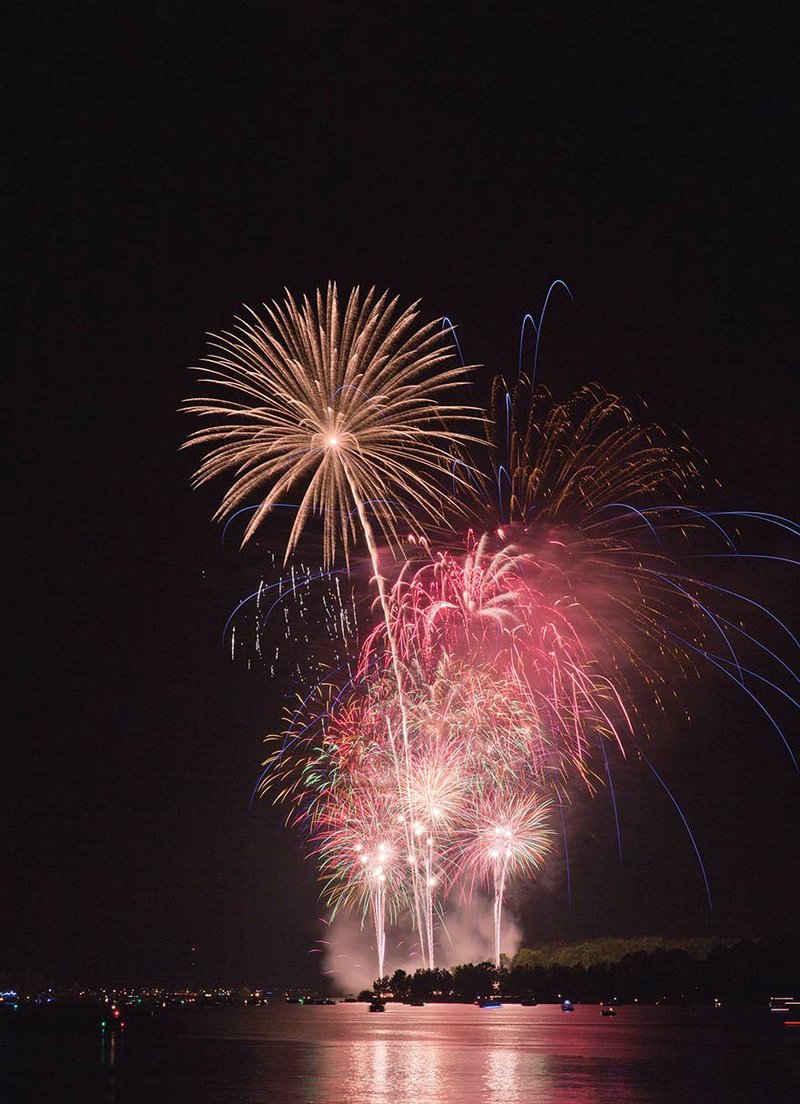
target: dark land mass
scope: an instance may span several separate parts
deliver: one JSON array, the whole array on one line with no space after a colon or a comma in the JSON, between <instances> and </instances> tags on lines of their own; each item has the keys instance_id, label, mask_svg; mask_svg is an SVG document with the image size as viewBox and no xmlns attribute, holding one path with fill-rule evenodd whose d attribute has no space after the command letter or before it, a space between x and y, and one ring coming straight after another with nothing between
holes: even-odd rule
<instances>
[{"instance_id":1,"label":"dark land mass","mask_svg":"<svg viewBox=\"0 0 800 1104\"><path fill-rule=\"evenodd\" d=\"M583 1003L663 1003L687 1005L732 1004L767 1006L773 996L800 996L800 938L754 940L670 939L650 936L630 939L608 938L522 949L497 969L491 962L465 963L446 969L420 969L412 974L401 969L374 982L374 990L363 990L359 999L371 999L374 991L387 999L468 1002L494 993L509 1001L531 999L547 1004L568 998ZM114 1009L119 1010L116 1020L158 1013L181 1006L254 1005L292 1000L296 1003L320 1002L326 994L305 988L253 987L241 984L224 987L127 987L84 989L44 985L43 979L29 976L12 985L8 980L0 997L0 1029L43 1028L70 1020L77 1024L105 1020L116 1030Z\"/></svg>"}]
</instances>

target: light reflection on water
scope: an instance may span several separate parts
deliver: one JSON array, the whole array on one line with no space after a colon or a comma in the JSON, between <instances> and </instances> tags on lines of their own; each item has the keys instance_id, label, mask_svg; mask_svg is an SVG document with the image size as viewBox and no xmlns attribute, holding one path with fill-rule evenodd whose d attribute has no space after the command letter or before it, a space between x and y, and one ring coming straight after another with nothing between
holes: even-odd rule
<instances>
[{"instance_id":1,"label":"light reflection on water","mask_svg":"<svg viewBox=\"0 0 800 1104\"><path fill-rule=\"evenodd\" d=\"M797 1101L800 1081L800 1047L780 1033L763 1011L720 1015L706 1009L628 1008L612 1020L600 1018L598 1006L583 1006L567 1017L555 1006L482 1010L473 1007L428 1005L424 1010L391 1005L383 1015L372 1015L360 1006L342 1006L326 1015L321 1009L296 1010L274 1027L285 1043L319 1041L307 1057L306 1080L314 1086L307 1096L293 1095L287 1083L285 1100L310 1104L463 1104L479 1100L491 1104L549 1104L563 1098L574 1104L691 1104L696 1100L710 1102ZM279 1099L265 1094L264 1102Z\"/></svg>"},{"instance_id":2,"label":"light reflection on water","mask_svg":"<svg viewBox=\"0 0 800 1104\"><path fill-rule=\"evenodd\" d=\"M428 1101L433 1104L446 1099L442 1094L442 1083L439 1059L440 1053L437 1047L414 1041L395 1044L388 1038L379 1038L369 1042L357 1042L350 1048L350 1069L345 1083L347 1104L358 1104L365 1100L403 1102L407 1100ZM341 1090L341 1073L333 1068L327 1076L323 1075L319 1088L321 1092L326 1085L332 1101ZM370 1095L365 1097L365 1089Z\"/></svg>"},{"instance_id":3,"label":"light reflection on water","mask_svg":"<svg viewBox=\"0 0 800 1104\"><path fill-rule=\"evenodd\" d=\"M446 1041L409 1039L394 1041L379 1037L370 1042L357 1042L350 1049L350 1067L345 1098L348 1104L362 1104L364 1100L402 1104L408 1101L442 1104L454 1100L455 1083L462 1084L463 1079L456 1070L443 1068L447 1045ZM470 1092L478 1092L478 1083L482 1086L481 1098L489 1104L519 1104L533 1098L524 1092L519 1073L519 1054L510 1047L493 1047L482 1056L483 1066L479 1080L471 1080ZM319 1088L321 1100L334 1100L340 1090L339 1073L332 1071L333 1077L324 1075ZM544 1060L541 1056L534 1056L535 1072L529 1064L528 1076L540 1074Z\"/></svg>"},{"instance_id":4,"label":"light reflection on water","mask_svg":"<svg viewBox=\"0 0 800 1104\"><path fill-rule=\"evenodd\" d=\"M124 1039L107 1042L98 1056L96 1036L58 1035L0 1038L0 1099L97 1104L370 1104L549 1104L566 1099L571 1104L715 1104L783 1103L800 1099L800 1038L770 1020L765 1011L628 1007L614 1019L601 1019L598 1006L583 1006L567 1017L557 1006L484 1010L469 1006L388 1007L382 1015L369 1014L365 1006L307 1007L278 1005L251 1009L183 1009L127 1023Z\"/></svg>"},{"instance_id":5,"label":"light reflection on water","mask_svg":"<svg viewBox=\"0 0 800 1104\"><path fill-rule=\"evenodd\" d=\"M523 1099L518 1074L518 1055L515 1050L495 1048L487 1052L483 1081L486 1101L499 1104L517 1104Z\"/></svg>"}]
</instances>

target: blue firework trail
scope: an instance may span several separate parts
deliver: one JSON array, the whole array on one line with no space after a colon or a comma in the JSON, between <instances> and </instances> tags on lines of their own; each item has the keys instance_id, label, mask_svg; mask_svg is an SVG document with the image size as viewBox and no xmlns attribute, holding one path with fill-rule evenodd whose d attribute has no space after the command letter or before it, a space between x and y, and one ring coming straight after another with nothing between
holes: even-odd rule
<instances>
[{"instance_id":1,"label":"blue firework trail","mask_svg":"<svg viewBox=\"0 0 800 1104\"><path fill-rule=\"evenodd\" d=\"M614 816L619 859L622 863L622 848L620 824L617 803L609 761L605 746L605 741L602 736L598 736L598 743L603 756L611 801Z\"/></svg>"},{"instance_id":2,"label":"blue firework trail","mask_svg":"<svg viewBox=\"0 0 800 1104\"><path fill-rule=\"evenodd\" d=\"M535 336L535 342L531 382L535 382L538 363L539 349L545 315L551 297L556 288L560 287L565 290L571 301L574 299L571 291L566 283L559 278L552 282L546 294L538 319L527 312L523 318L520 330L518 368L518 377L522 375L524 346L526 328L527 324L533 329Z\"/></svg>"},{"instance_id":3,"label":"blue firework trail","mask_svg":"<svg viewBox=\"0 0 800 1104\"><path fill-rule=\"evenodd\" d=\"M560 803L559 807L562 836L564 847L566 877L568 904L568 910L571 916L572 910L571 871L570 866L569 849L564 812L564 807Z\"/></svg>"},{"instance_id":4,"label":"blue firework trail","mask_svg":"<svg viewBox=\"0 0 800 1104\"><path fill-rule=\"evenodd\" d=\"M708 652L675 635L675 639L688 649L700 655L713 666L728 678L735 682L738 687L751 699L765 716L779 736L791 759L796 771L800 772L800 766L794 753L781 727L759 697L743 682L743 674L738 678L727 669L726 665ZM769 684L775 689L780 689L773 683ZM796 706L797 702L790 698Z\"/></svg>"},{"instance_id":5,"label":"blue firework trail","mask_svg":"<svg viewBox=\"0 0 800 1104\"><path fill-rule=\"evenodd\" d=\"M639 748L639 754L663 788L678 813L690 840L698 862L702 876L709 907L709 911L713 913L713 904L709 881L701 853L688 821L680 805L672 792L660 774L646 755Z\"/></svg>"},{"instance_id":6,"label":"blue firework trail","mask_svg":"<svg viewBox=\"0 0 800 1104\"><path fill-rule=\"evenodd\" d=\"M462 367L467 367L456 331L455 324L447 317L443 317L441 325L443 333L448 333L452 339L456 348Z\"/></svg>"}]
</instances>

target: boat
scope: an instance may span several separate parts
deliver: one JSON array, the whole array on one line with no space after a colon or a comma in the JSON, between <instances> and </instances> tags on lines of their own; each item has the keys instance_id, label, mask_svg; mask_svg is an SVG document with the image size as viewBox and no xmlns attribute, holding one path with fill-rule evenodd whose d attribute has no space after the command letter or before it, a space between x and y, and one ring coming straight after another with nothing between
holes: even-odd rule
<instances>
[{"instance_id":1,"label":"boat","mask_svg":"<svg viewBox=\"0 0 800 1104\"><path fill-rule=\"evenodd\" d=\"M307 1001L306 1003L318 1006L331 1006L337 1004L337 1001L331 998L319 998Z\"/></svg>"},{"instance_id":2,"label":"boat","mask_svg":"<svg viewBox=\"0 0 800 1104\"><path fill-rule=\"evenodd\" d=\"M782 1017L784 1027L791 1028L800 1028L800 998L793 996L777 996L770 998L769 1005L769 1011Z\"/></svg>"},{"instance_id":3,"label":"boat","mask_svg":"<svg viewBox=\"0 0 800 1104\"><path fill-rule=\"evenodd\" d=\"M606 1017L615 1017L617 1014L616 1010L610 1006L601 1006L601 1016Z\"/></svg>"},{"instance_id":4,"label":"boat","mask_svg":"<svg viewBox=\"0 0 800 1104\"><path fill-rule=\"evenodd\" d=\"M425 1002L420 999L412 999L408 1001L409 1006L414 1007L425 1007Z\"/></svg>"},{"instance_id":5,"label":"boat","mask_svg":"<svg viewBox=\"0 0 800 1104\"><path fill-rule=\"evenodd\" d=\"M376 998L370 1003L369 1008L369 1013L376 1012L385 1012L385 1003L381 1000Z\"/></svg>"},{"instance_id":6,"label":"boat","mask_svg":"<svg viewBox=\"0 0 800 1104\"><path fill-rule=\"evenodd\" d=\"M534 997L530 997L522 1000L519 1004L523 1007L536 1007L538 1003Z\"/></svg>"},{"instance_id":7,"label":"boat","mask_svg":"<svg viewBox=\"0 0 800 1104\"><path fill-rule=\"evenodd\" d=\"M574 1008L573 1003L568 999L563 1001L561 1007L563 1012L573 1012Z\"/></svg>"},{"instance_id":8,"label":"boat","mask_svg":"<svg viewBox=\"0 0 800 1104\"><path fill-rule=\"evenodd\" d=\"M479 1008L502 1008L502 1002L496 998L486 997L481 997L476 1000L475 1003Z\"/></svg>"}]
</instances>

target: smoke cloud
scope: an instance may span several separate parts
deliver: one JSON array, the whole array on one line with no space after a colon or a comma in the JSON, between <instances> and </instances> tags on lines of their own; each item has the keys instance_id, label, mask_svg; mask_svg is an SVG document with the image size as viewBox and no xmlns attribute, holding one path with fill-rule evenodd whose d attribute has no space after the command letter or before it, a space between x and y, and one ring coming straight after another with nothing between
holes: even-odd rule
<instances>
[{"instance_id":1,"label":"smoke cloud","mask_svg":"<svg viewBox=\"0 0 800 1104\"><path fill-rule=\"evenodd\" d=\"M377 960L371 923L368 916L362 924L353 917L339 917L329 926L323 946L324 971L331 980L334 991L341 994L355 994L371 986L377 975ZM458 911L446 915L437 928L436 966L446 968L463 963L493 960L494 932L491 901L484 896L476 894L473 900L462 904ZM399 968L411 973L424 966L416 933L404 924L387 930L385 972L390 975ZM518 924L505 906L501 944L502 951L511 958L521 946L522 934Z\"/></svg>"}]
</instances>

